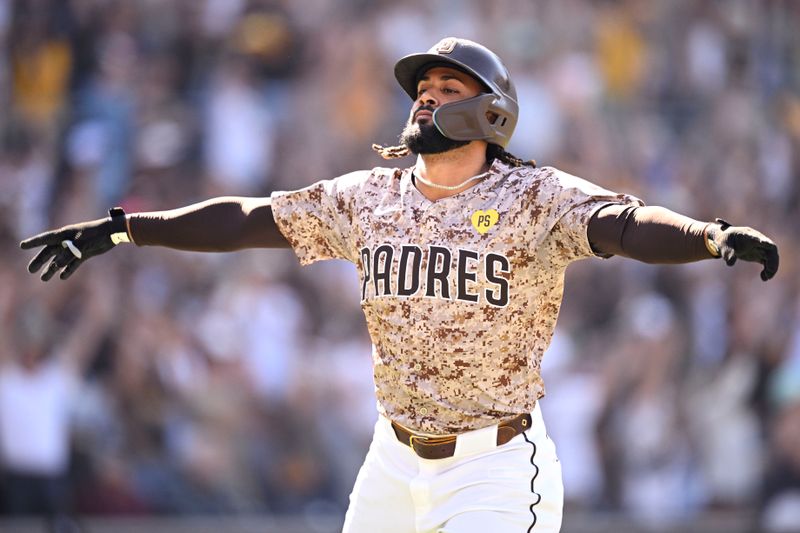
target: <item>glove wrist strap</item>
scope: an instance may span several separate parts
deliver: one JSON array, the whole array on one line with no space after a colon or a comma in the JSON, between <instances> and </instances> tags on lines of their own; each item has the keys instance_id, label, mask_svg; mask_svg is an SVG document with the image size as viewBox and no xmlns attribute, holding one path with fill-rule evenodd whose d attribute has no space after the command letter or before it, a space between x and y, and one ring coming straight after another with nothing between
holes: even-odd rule
<instances>
[{"instance_id":1,"label":"glove wrist strap","mask_svg":"<svg viewBox=\"0 0 800 533\"><path fill-rule=\"evenodd\" d=\"M710 223L705 226L703 233L703 240L706 248L709 253L712 257L717 258L721 257L721 253L719 247L715 241L711 237L709 233L709 227L715 223Z\"/></svg>"},{"instance_id":2,"label":"glove wrist strap","mask_svg":"<svg viewBox=\"0 0 800 533\"><path fill-rule=\"evenodd\" d=\"M129 222L122 207L114 207L109 210L109 215L111 219L111 231L110 238L114 245L131 242Z\"/></svg>"}]
</instances>

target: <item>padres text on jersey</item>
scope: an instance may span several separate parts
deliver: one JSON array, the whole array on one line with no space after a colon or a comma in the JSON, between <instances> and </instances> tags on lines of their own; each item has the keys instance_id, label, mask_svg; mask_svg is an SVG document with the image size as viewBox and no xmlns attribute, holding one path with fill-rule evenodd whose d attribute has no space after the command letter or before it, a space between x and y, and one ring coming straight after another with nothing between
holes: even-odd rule
<instances>
[{"instance_id":1,"label":"padres text on jersey","mask_svg":"<svg viewBox=\"0 0 800 533\"><path fill-rule=\"evenodd\" d=\"M364 247L360 250L362 281L361 299L389 296L411 297L421 295L428 298L441 298L477 303L483 300L494 306L502 307L508 304L510 264L508 258L498 253L490 252L483 254L478 251L461 248L452 250L446 246L430 245L426 248L413 244L401 244L399 251L391 244L385 243L374 248ZM489 286L481 290L476 288L488 282Z\"/></svg>"}]
</instances>

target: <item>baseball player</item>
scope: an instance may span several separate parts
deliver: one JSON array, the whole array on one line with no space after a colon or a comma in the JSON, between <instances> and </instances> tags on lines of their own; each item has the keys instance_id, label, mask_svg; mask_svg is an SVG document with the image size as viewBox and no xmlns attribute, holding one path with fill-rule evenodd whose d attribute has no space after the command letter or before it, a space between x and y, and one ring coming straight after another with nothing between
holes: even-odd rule
<instances>
[{"instance_id":1,"label":"baseball player","mask_svg":"<svg viewBox=\"0 0 800 533\"><path fill-rule=\"evenodd\" d=\"M255 247L292 248L303 265L334 257L353 261L360 275L361 301L373 344L374 377L380 415L368 453L351 494L344 526L345 532L556 532L562 521L563 486L554 444L547 436L537 401L545 392L540 373L541 358L551 339L561 303L565 268L575 259L618 255L652 263L683 263L720 257L730 266L738 259L762 263L761 279L770 280L778 271L777 245L757 230L720 221L701 222L603 188L554 168L539 168L504 151L519 115L515 87L504 64L491 50L467 39L445 38L426 52L403 57L395 66L396 79L412 101L411 112L397 147L374 146L385 158L417 155L411 168L374 168L319 182L301 190L275 193L269 198L219 198L174 210L128 214L115 207L107 218L64 227L22 241L22 248L44 247L28 266L32 273L45 266L41 279L68 278L83 262L124 242L198 251L228 251Z\"/></svg>"}]
</instances>

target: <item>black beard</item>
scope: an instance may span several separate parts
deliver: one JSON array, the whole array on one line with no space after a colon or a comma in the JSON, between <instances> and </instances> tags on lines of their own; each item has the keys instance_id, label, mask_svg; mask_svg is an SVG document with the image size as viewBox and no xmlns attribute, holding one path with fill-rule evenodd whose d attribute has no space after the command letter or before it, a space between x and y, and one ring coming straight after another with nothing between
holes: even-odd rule
<instances>
[{"instance_id":1,"label":"black beard","mask_svg":"<svg viewBox=\"0 0 800 533\"><path fill-rule=\"evenodd\" d=\"M466 145L471 141L459 141L448 138L441 134L441 133L432 122L424 124L418 124L410 118L400 136L400 143L408 148L414 155L425 154L436 154L446 152Z\"/></svg>"}]
</instances>

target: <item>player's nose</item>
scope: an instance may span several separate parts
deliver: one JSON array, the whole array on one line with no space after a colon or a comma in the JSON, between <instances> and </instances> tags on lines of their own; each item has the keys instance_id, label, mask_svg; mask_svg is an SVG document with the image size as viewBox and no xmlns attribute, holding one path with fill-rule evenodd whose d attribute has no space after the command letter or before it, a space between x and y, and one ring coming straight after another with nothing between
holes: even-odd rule
<instances>
[{"instance_id":1,"label":"player's nose","mask_svg":"<svg viewBox=\"0 0 800 533\"><path fill-rule=\"evenodd\" d=\"M421 94L417 99L417 103L421 106L433 106L437 104L437 100L432 93L432 91L428 90Z\"/></svg>"}]
</instances>

